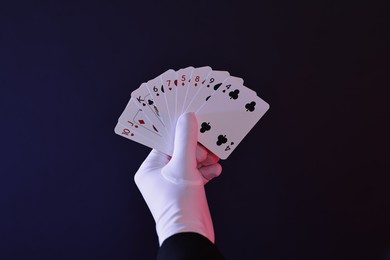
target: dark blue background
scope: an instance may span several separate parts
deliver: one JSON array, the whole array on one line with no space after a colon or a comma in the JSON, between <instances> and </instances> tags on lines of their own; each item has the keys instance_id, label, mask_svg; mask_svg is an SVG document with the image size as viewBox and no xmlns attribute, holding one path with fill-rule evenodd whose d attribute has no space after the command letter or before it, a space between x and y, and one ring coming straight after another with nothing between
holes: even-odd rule
<instances>
[{"instance_id":1,"label":"dark blue background","mask_svg":"<svg viewBox=\"0 0 390 260\"><path fill-rule=\"evenodd\" d=\"M271 105L270 110L223 165L223 175L208 185L207 189L216 232L217 245L228 259L385 259L390 250L389 123L389 27L385 1L366 4L335 1L220 1L216 2L206 1L96 1L92 2L48 1L1 1L0 6L0 159L0 259L154 259L158 249L153 219L133 181L133 175L149 152L148 148L115 135L113 129L133 90L141 84L170 68L207 65L243 78L248 86Z\"/></svg>"}]
</instances>

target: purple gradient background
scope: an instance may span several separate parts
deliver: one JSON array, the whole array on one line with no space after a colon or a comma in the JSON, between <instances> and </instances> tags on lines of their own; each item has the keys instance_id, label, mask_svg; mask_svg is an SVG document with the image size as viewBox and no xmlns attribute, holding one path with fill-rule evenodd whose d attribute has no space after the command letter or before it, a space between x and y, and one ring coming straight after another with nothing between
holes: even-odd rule
<instances>
[{"instance_id":1,"label":"purple gradient background","mask_svg":"<svg viewBox=\"0 0 390 260\"><path fill-rule=\"evenodd\" d=\"M389 259L390 243L389 132L389 24L385 1L368 4L349 4L338 1L214 1L153 1L97 1L72 4L68 1L1 1L0 6L0 233L0 259L154 259L158 246L152 217L133 181L133 176L150 149L114 135L113 128L132 91L142 83L170 68L207 65L243 78L246 84L272 107L223 165L222 177L207 186L209 202L215 225L217 245L228 259Z\"/></svg>"}]
</instances>

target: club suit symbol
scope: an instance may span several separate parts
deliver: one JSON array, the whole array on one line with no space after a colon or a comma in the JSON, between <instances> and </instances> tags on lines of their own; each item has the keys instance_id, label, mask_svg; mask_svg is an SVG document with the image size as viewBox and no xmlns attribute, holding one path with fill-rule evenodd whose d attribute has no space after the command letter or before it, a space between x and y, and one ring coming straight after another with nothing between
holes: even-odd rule
<instances>
[{"instance_id":1,"label":"club suit symbol","mask_svg":"<svg viewBox=\"0 0 390 260\"><path fill-rule=\"evenodd\" d=\"M210 130L211 128L210 123L203 122L201 125L201 127L200 132L203 133Z\"/></svg>"},{"instance_id":2,"label":"club suit symbol","mask_svg":"<svg viewBox=\"0 0 390 260\"><path fill-rule=\"evenodd\" d=\"M238 98L239 90L237 89L233 91L232 90L229 94L231 100L232 99L236 100Z\"/></svg>"},{"instance_id":3,"label":"club suit symbol","mask_svg":"<svg viewBox=\"0 0 390 260\"><path fill-rule=\"evenodd\" d=\"M218 146L219 146L227 142L227 140L226 135L220 135L219 134L218 139L216 143Z\"/></svg>"},{"instance_id":4,"label":"club suit symbol","mask_svg":"<svg viewBox=\"0 0 390 260\"><path fill-rule=\"evenodd\" d=\"M253 112L255 109L256 102L252 101L253 102L248 103L245 105L246 111L248 111Z\"/></svg>"}]
</instances>

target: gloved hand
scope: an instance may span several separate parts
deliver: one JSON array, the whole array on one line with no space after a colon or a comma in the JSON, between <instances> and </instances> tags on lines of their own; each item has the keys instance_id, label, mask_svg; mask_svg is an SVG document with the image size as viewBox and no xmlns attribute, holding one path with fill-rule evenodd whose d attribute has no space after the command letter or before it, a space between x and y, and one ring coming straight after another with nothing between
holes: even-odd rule
<instances>
[{"instance_id":1,"label":"gloved hand","mask_svg":"<svg viewBox=\"0 0 390 260\"><path fill-rule=\"evenodd\" d=\"M197 143L198 125L196 117L194 113L186 113L181 116L177 122L175 134L174 149L172 157L169 156L156 150L152 150L148 157L144 161L135 175L134 179L154 218L160 246L165 239L177 233L184 232L195 232L204 236L214 243L214 231L206 196L204 186L208 181L215 177L219 176L222 170L221 166L218 162L219 158L213 154L207 151L204 147Z\"/></svg>"}]
</instances>

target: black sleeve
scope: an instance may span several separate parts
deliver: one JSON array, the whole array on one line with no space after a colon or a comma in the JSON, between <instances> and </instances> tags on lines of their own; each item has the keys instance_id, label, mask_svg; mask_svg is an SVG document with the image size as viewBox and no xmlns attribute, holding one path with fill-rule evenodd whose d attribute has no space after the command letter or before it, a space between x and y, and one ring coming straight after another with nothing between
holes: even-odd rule
<instances>
[{"instance_id":1,"label":"black sleeve","mask_svg":"<svg viewBox=\"0 0 390 260\"><path fill-rule=\"evenodd\" d=\"M166 239L161 246L158 253L157 260L200 260L221 260L225 259L214 244L205 237L197 233L189 232L184 233L179 233L172 236Z\"/></svg>"}]
</instances>

